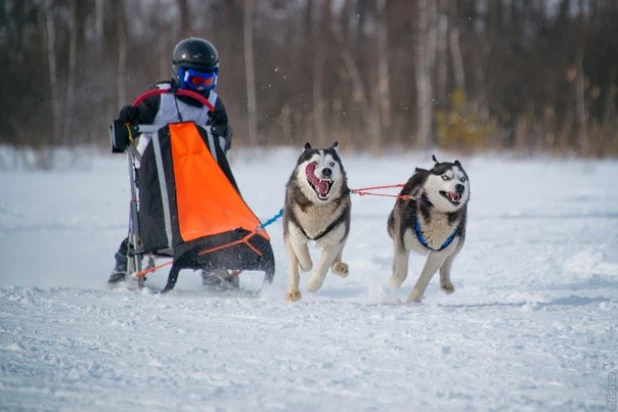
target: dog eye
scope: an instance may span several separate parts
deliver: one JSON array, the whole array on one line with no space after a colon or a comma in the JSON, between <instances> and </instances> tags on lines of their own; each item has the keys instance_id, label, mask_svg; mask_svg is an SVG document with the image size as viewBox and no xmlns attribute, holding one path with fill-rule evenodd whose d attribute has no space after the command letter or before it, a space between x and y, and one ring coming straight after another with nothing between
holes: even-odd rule
<instances>
[{"instance_id":1,"label":"dog eye","mask_svg":"<svg viewBox=\"0 0 618 412\"><path fill-rule=\"evenodd\" d=\"M443 175L441 176L444 181L447 181L451 179L447 176L447 175Z\"/></svg>"},{"instance_id":2,"label":"dog eye","mask_svg":"<svg viewBox=\"0 0 618 412\"><path fill-rule=\"evenodd\" d=\"M462 182L465 182L467 180L465 179L467 178L464 177L460 178L461 183Z\"/></svg>"},{"instance_id":3,"label":"dog eye","mask_svg":"<svg viewBox=\"0 0 618 412\"><path fill-rule=\"evenodd\" d=\"M329 168L330 166L331 168L335 166L335 162L330 162L329 164Z\"/></svg>"}]
</instances>

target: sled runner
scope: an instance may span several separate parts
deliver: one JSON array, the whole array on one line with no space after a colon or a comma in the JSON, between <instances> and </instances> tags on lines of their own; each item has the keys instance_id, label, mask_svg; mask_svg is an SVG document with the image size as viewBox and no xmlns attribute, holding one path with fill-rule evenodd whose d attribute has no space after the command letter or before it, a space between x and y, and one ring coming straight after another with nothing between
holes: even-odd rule
<instances>
[{"instance_id":1,"label":"sled runner","mask_svg":"<svg viewBox=\"0 0 618 412\"><path fill-rule=\"evenodd\" d=\"M156 269L155 258L172 258L172 264L163 293L173 289L181 269L202 269L207 271L230 270L237 276L240 271L264 271L264 282L271 283L274 275L275 265L270 239L260 222L242 198L218 138L210 133L210 127L203 128L192 122L170 123L162 127L147 125L131 125L116 120L110 128L113 153L127 152L131 193L131 212L128 237L129 241L128 256L130 273L136 277L139 287L143 286L145 273ZM199 94L185 90L158 89L144 93L132 103L135 108L143 99L156 94L171 93L196 99L212 110L210 102ZM138 135L148 132L153 136L141 155L137 149ZM142 260L148 255L147 267L142 269Z\"/></svg>"}]
</instances>

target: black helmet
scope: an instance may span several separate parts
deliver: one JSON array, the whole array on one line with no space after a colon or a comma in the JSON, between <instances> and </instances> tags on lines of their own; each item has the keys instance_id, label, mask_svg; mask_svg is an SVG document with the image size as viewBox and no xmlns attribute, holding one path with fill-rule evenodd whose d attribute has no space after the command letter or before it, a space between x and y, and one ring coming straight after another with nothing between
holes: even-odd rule
<instances>
[{"instance_id":1,"label":"black helmet","mask_svg":"<svg viewBox=\"0 0 618 412\"><path fill-rule=\"evenodd\" d=\"M179 68L188 69L194 69L206 72L213 72L217 70L219 65L219 57L218 52L212 43L200 38L191 37L182 40L176 45L173 51L172 68L173 78L177 84L180 84L179 73Z\"/></svg>"}]
</instances>

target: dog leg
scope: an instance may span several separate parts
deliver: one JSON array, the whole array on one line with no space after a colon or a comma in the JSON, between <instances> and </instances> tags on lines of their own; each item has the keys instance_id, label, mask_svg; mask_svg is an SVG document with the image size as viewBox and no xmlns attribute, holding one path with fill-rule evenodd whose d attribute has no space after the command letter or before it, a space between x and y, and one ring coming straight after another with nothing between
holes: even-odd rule
<instances>
[{"instance_id":1,"label":"dog leg","mask_svg":"<svg viewBox=\"0 0 618 412\"><path fill-rule=\"evenodd\" d=\"M328 270L338 253L341 253L341 246L337 245L328 245L323 248L321 256L316 268L309 278L307 282L307 290L311 292L315 292L320 289L322 285Z\"/></svg>"},{"instance_id":2,"label":"dog leg","mask_svg":"<svg viewBox=\"0 0 618 412\"><path fill-rule=\"evenodd\" d=\"M335 258L333 264L331 265L331 269L333 273L344 278L348 276L349 272L349 268L347 264L343 262L342 261L342 253L344 246L342 242L339 252Z\"/></svg>"},{"instance_id":3,"label":"dog leg","mask_svg":"<svg viewBox=\"0 0 618 412\"><path fill-rule=\"evenodd\" d=\"M391 290L395 291L399 290L399 289L407 277L408 275L409 251L403 248L395 242L394 245L394 257L392 267L392 274L389 279L389 283Z\"/></svg>"},{"instance_id":4,"label":"dog leg","mask_svg":"<svg viewBox=\"0 0 618 412\"><path fill-rule=\"evenodd\" d=\"M446 260L440 269L440 285L442 289L446 294L450 294L454 292L454 286L451 281L450 278L451 267L453 263L457 253L452 253Z\"/></svg>"},{"instance_id":5,"label":"dog leg","mask_svg":"<svg viewBox=\"0 0 618 412\"><path fill-rule=\"evenodd\" d=\"M447 257L446 253L434 252L430 252L421 274L414 287L407 299L405 303L419 302L423 295L430 280L442 265Z\"/></svg>"},{"instance_id":6,"label":"dog leg","mask_svg":"<svg viewBox=\"0 0 618 412\"><path fill-rule=\"evenodd\" d=\"M292 242L291 243L301 271L303 272L307 272L311 270L313 265L309 251L308 247L308 243L306 241L302 242Z\"/></svg>"},{"instance_id":7,"label":"dog leg","mask_svg":"<svg viewBox=\"0 0 618 412\"><path fill-rule=\"evenodd\" d=\"M292 244L293 242L287 236L285 239L285 247L287 256L288 264L288 289L286 297L286 301L298 301L302 297L301 293L299 289L299 282L300 278L299 273L299 263L294 249Z\"/></svg>"}]
</instances>

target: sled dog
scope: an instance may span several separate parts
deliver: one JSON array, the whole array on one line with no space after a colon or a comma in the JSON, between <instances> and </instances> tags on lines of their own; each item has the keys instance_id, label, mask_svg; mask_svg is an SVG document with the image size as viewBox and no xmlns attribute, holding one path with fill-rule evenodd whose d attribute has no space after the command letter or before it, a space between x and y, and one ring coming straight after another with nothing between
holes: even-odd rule
<instances>
[{"instance_id":1,"label":"sled dog","mask_svg":"<svg viewBox=\"0 0 618 412\"><path fill-rule=\"evenodd\" d=\"M391 276L389 282L391 289L396 292L407 278L410 249L427 257L426 261L421 273L406 302L420 302L428 284L436 271L440 270L440 286L446 294L454 293L454 287L449 278L454 259L464 245L467 215L467 205L470 198L470 187L467 174L458 160L453 163L439 161L432 155L434 163L433 169L427 170L418 168L402 189L387 222L388 233L393 241L394 257Z\"/></svg>"},{"instance_id":2,"label":"sled dog","mask_svg":"<svg viewBox=\"0 0 618 412\"><path fill-rule=\"evenodd\" d=\"M308 241L316 241L316 246L323 249L317 266L309 278L306 286L308 291L315 292L320 289L330 267L335 274L344 277L348 277L348 265L342 261L342 252L350 230L351 205L346 174L338 153L338 141L328 148L312 148L310 143L306 143L286 186L283 221L284 240L288 266L288 287L286 299L290 301L297 301L302 297L299 288L299 269L304 272L312 270L313 265L308 247Z\"/></svg>"}]
</instances>

